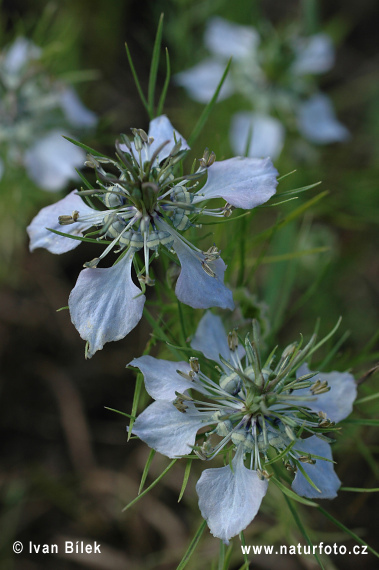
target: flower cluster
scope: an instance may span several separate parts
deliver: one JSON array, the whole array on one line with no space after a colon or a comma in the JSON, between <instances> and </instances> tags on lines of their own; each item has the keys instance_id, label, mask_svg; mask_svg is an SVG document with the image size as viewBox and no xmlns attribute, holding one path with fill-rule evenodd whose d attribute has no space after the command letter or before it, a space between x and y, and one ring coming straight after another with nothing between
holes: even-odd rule
<instances>
[{"instance_id":1,"label":"flower cluster","mask_svg":"<svg viewBox=\"0 0 379 570\"><path fill-rule=\"evenodd\" d=\"M200 510L213 535L226 542L245 528L255 516L266 493L270 476L270 467L275 461L282 460L289 471L296 473L291 487L300 496L311 498L335 498L340 482L334 471L329 438L324 433L336 430L335 424L350 415L356 395L355 379L348 373L312 373L304 362L314 349L314 336L303 349L301 343L288 345L275 365L275 349L265 362L261 361L258 333L254 326L252 342L247 336L243 347L239 345L236 331L225 335L220 318L207 312L201 320L190 346L216 363L217 381L202 371L198 359L193 357L187 362L172 362L145 356L135 359L130 364L143 373L147 391L156 401L138 416L133 425L133 432L155 450L171 458L179 457L194 452L200 459L209 460L222 452L226 462L226 466L204 470L197 484Z\"/></svg>"},{"instance_id":2,"label":"flower cluster","mask_svg":"<svg viewBox=\"0 0 379 570\"><path fill-rule=\"evenodd\" d=\"M84 107L73 88L58 80L50 77L42 62L43 50L21 36L0 53L0 179L7 165L21 166L26 169L28 176L42 189L54 192L62 189L70 178L78 177L74 169L82 165L85 156L84 152L64 139L62 135L71 136L67 129L87 128L95 126L97 119L95 114Z\"/></svg>"},{"instance_id":3,"label":"flower cluster","mask_svg":"<svg viewBox=\"0 0 379 570\"><path fill-rule=\"evenodd\" d=\"M41 210L28 228L31 250L41 246L56 254L72 250L81 242L73 238L92 228L91 236L97 235L98 241L107 245L100 257L86 263L70 296L69 305L72 320L82 338L88 341L88 354L89 358L107 342L123 338L136 326L142 315L145 297L132 280L131 269L136 252L142 250L144 263L136 275L143 287L154 284L150 269L150 262L158 256L161 247L171 250L178 258L182 268L174 290L179 300L194 308L219 307L233 309L232 292L223 283L226 266L217 247L213 245L206 251L202 251L182 236L181 232L196 224L199 216L228 217L233 207L250 209L262 204L275 194L277 183L277 172L269 159L261 159L237 157L217 162L213 153L206 151L200 160L196 171L179 176L177 167L183 160L189 148L187 142L172 126L165 115L152 120L147 134L141 129L132 129L133 139L123 136L116 143L116 160L100 155L88 155L86 164L96 170L98 187L72 193L62 200ZM115 264L108 268L97 268L98 263L112 251L120 254ZM213 198L221 198L226 201L222 207L208 208L207 201ZM47 229L62 230L62 225L67 232L65 237ZM87 205L81 198L91 196L91 206ZM206 179L205 185L199 187L199 181ZM97 199L97 207L92 206Z\"/></svg>"},{"instance_id":4,"label":"flower cluster","mask_svg":"<svg viewBox=\"0 0 379 570\"><path fill-rule=\"evenodd\" d=\"M334 64L334 48L327 34L321 33L307 37L293 36L293 30L284 31L282 37L274 30L262 30L261 34L254 28L231 23L219 17L209 19L205 32L204 43L212 55L194 67L176 75L176 83L186 88L192 98L204 103L211 99L221 78L229 57L233 57L232 66L219 94L219 99L224 99L235 93L241 94L250 105L251 110L238 112L233 116L230 134L231 143L234 153L245 154L246 148L250 157L270 156L274 159L280 154L284 141L286 130L299 133L312 143L321 144L344 141L349 137L348 131L336 118L329 98L317 90L312 76L329 71Z\"/></svg>"}]
</instances>

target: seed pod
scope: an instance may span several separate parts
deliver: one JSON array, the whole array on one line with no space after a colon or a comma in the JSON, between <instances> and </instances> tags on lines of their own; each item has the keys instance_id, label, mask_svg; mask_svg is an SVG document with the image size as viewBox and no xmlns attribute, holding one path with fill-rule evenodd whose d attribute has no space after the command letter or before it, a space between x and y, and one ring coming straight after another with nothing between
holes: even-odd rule
<instances>
[{"instance_id":1,"label":"seed pod","mask_svg":"<svg viewBox=\"0 0 379 570\"><path fill-rule=\"evenodd\" d=\"M179 231L183 231L187 229L192 225L187 215L185 215L183 211L177 211L174 215L172 219L173 224Z\"/></svg>"},{"instance_id":2,"label":"seed pod","mask_svg":"<svg viewBox=\"0 0 379 570\"><path fill-rule=\"evenodd\" d=\"M120 206L125 202L124 198L120 194L115 192L113 189L116 189L118 193L119 191L118 187L112 186L114 187L111 187L109 192L105 193L102 199L104 203L107 208L116 208Z\"/></svg>"},{"instance_id":3,"label":"seed pod","mask_svg":"<svg viewBox=\"0 0 379 570\"><path fill-rule=\"evenodd\" d=\"M144 240L142 234L139 232L133 232L133 234L130 240L130 248L136 251L140 250L144 245Z\"/></svg>"},{"instance_id":4,"label":"seed pod","mask_svg":"<svg viewBox=\"0 0 379 570\"><path fill-rule=\"evenodd\" d=\"M169 249L171 248L174 242L174 238L173 237L169 232L165 231L159 231L158 233L159 241L162 245Z\"/></svg>"},{"instance_id":5,"label":"seed pod","mask_svg":"<svg viewBox=\"0 0 379 570\"><path fill-rule=\"evenodd\" d=\"M240 390L241 384L241 382L240 378L236 372L232 372L231 374L227 375L223 375L220 379L220 387L224 390L233 395L237 394Z\"/></svg>"},{"instance_id":6,"label":"seed pod","mask_svg":"<svg viewBox=\"0 0 379 570\"><path fill-rule=\"evenodd\" d=\"M156 252L157 250L160 242L159 237L159 232L155 231L153 231L149 233L147 240L147 247L150 249L154 249Z\"/></svg>"}]
</instances>

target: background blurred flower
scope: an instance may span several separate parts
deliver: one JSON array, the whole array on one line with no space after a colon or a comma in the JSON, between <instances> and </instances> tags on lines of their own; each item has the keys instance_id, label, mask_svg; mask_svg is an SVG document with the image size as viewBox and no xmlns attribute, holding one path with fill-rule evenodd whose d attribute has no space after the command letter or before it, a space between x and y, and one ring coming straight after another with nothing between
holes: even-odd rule
<instances>
[{"instance_id":1,"label":"background blurred flower","mask_svg":"<svg viewBox=\"0 0 379 570\"><path fill-rule=\"evenodd\" d=\"M78 176L75 171L83 162L86 153L79 148L72 145L63 139L62 135L71 136L66 128L73 128L75 134L79 129L95 127L98 117L83 105L72 87L57 79L50 76L43 63L43 50L24 37L19 37L0 54L0 147L1 175L8 169L24 167L28 175L36 185L45 190L55 192L64 188L69 180Z\"/></svg>"},{"instance_id":2,"label":"background blurred flower","mask_svg":"<svg viewBox=\"0 0 379 570\"><path fill-rule=\"evenodd\" d=\"M234 152L252 157L270 156L274 159L279 155L283 147L286 130L293 131L297 129L300 134L314 144L322 144L345 141L349 136L348 131L335 117L332 105L328 97L318 92L313 76L329 71L334 63L334 48L328 35L321 33L306 37L294 36L292 30L284 30L281 37L276 30L265 30L261 35L254 28L229 22L219 17L213 17L208 21L204 36L204 42L212 56L194 67L175 76L176 83L186 88L192 98L202 103L208 102L213 95L224 71L228 58L233 57L232 66L219 95L219 101L236 93L241 94L253 110L236 113L232 118L230 134L231 144Z\"/></svg>"}]
</instances>

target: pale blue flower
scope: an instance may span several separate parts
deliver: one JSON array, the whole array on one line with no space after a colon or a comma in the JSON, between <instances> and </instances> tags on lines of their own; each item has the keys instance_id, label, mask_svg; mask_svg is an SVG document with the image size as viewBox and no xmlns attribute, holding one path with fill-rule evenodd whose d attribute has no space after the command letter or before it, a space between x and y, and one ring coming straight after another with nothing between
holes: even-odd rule
<instances>
[{"instance_id":1,"label":"pale blue flower","mask_svg":"<svg viewBox=\"0 0 379 570\"><path fill-rule=\"evenodd\" d=\"M181 272L177 281L175 292L179 300L195 308L219 307L233 309L234 305L231 292L224 284L225 264L216 245L203 252L180 234L204 216L221 217L230 216L232 207L251 209L266 202L276 193L277 173L270 160L237 157L215 163L215 156L206 151L195 173L178 178L174 170L175 165L185 156L189 146L164 115L151 121L148 134L139 129L133 129L134 138L131 142L125 136L122 143L116 143L118 160L97 156L88 156L87 164L95 168L101 186L90 193L94 199L102 200L103 210L96 210L86 205L76 192L41 211L28 227L31 251L41 246L54 253L62 253L76 247L81 242L51 233L48 228L79 236L91 228L97 228L99 239L106 240L107 248L98 258L85 264L87 268L82 271L69 299L71 317L82 338L88 341L89 358L107 342L122 338L135 327L141 318L145 297L132 280L131 269L133 257L138 250L143 251L144 269L137 276L143 287L155 284L150 275L150 263L158 254L162 246L176 254L181 266ZM116 247L122 256L112 268L97 269L98 263ZM209 208L207 202L213 198L221 198L226 202L220 208ZM103 169L108 163L120 171L118 179ZM199 180L208 178L203 186L199 188Z\"/></svg>"},{"instance_id":2,"label":"pale blue flower","mask_svg":"<svg viewBox=\"0 0 379 570\"><path fill-rule=\"evenodd\" d=\"M7 165L14 167L24 167L29 177L42 189L55 192L64 188L69 180L78 177L76 169L84 163L85 155L83 150L67 142L62 136L74 136L66 129L93 128L97 121L96 115L84 106L73 89L57 79L52 79L41 61L43 50L25 38L20 37L0 54L0 179Z\"/></svg>"},{"instance_id":3,"label":"pale blue flower","mask_svg":"<svg viewBox=\"0 0 379 570\"><path fill-rule=\"evenodd\" d=\"M296 472L292 487L297 494L310 498L334 498L341 483L334 471L329 440L323 433L335 430L333 421L342 421L350 412L357 392L354 378L348 373L335 372L324 374L312 372L302 363L311 351L315 337L303 348L294 344L285 349L275 366L273 354L261 365L256 329L253 333L253 343L247 337L244 348L238 345L236 332L225 335L220 317L205 312L190 346L216 362L219 379L215 381L202 371L197 358L175 363L146 356L134 359L130 364L143 372L147 392L156 400L135 419L132 432L157 451L173 459L195 452L200 459L208 460L223 452L225 459L235 453L230 465L204 470L196 486L201 514L207 521L212 534L226 542L239 533L251 522L257 513L268 486L269 457L280 454L287 468ZM303 472L308 475L314 486L309 483Z\"/></svg>"},{"instance_id":4,"label":"pale blue flower","mask_svg":"<svg viewBox=\"0 0 379 570\"><path fill-rule=\"evenodd\" d=\"M229 22L219 17L211 17L207 24L203 40L211 55L190 69L177 74L175 78L177 84L185 88L193 99L202 103L209 102L219 84L229 58L233 57L232 66L219 94L220 101L236 93L242 95L249 103L252 110L238 113L233 116L230 133L231 144L234 152L244 155L247 148L247 157L271 156L274 160L282 150L286 130L297 126L300 134L313 143L322 144L345 141L349 136L347 129L336 120L331 102L325 95L315 94L312 76L329 71L334 64L335 56L333 46L328 34L320 33L307 37L293 36L283 37L281 45L278 34L273 32L268 37L260 34L254 28Z\"/></svg>"}]
</instances>

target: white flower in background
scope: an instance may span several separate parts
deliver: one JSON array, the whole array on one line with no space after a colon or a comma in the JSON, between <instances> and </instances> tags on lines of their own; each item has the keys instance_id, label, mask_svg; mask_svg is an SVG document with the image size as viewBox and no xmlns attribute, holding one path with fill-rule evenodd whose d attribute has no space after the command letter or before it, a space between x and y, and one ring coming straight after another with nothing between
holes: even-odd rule
<instances>
[{"instance_id":1,"label":"white flower in background","mask_svg":"<svg viewBox=\"0 0 379 570\"><path fill-rule=\"evenodd\" d=\"M219 94L219 101L237 93L243 95L250 105L251 111L238 112L232 119L230 138L234 153L246 154L251 157L271 156L274 160L281 152L284 142L286 130L297 131L312 143L321 144L345 141L349 136L348 131L335 117L332 105L328 97L318 92L312 76L330 71L334 63L334 48L328 35L321 33L306 37L280 37L273 29L269 35L259 33L254 28L231 23L219 17L214 17L209 20L205 31L204 42L212 56L194 67L175 76L176 82L185 88L193 99L206 104L213 95L225 69L228 58L233 57L232 66Z\"/></svg>"},{"instance_id":2,"label":"white flower in background","mask_svg":"<svg viewBox=\"0 0 379 570\"><path fill-rule=\"evenodd\" d=\"M0 56L0 174L4 174L7 167L25 167L29 177L42 189L54 192L63 189L69 180L77 177L75 169L82 165L85 157L84 151L65 140L62 135L73 137L67 129L89 128L95 126L97 121L96 115L84 107L73 88L55 79L51 79L42 62L43 50L25 38L19 37L12 45L4 49Z\"/></svg>"},{"instance_id":3,"label":"white flower in background","mask_svg":"<svg viewBox=\"0 0 379 570\"><path fill-rule=\"evenodd\" d=\"M235 331L226 336L220 318L207 312L201 320L191 344L192 348L203 353L206 358L214 361L216 381L207 368L204 374L197 358L190 358L190 362L174 362L143 356L132 361L130 365L139 368L143 374L147 392L156 400L134 420L132 431L152 448L170 458L185 456L194 451L200 459L209 460L222 453L226 466L204 470L197 484L200 510L213 535L226 542L246 528L256 515L268 486L270 463L281 459L287 468L296 473L292 485L293 490L302 497L335 499L341 483L334 471L330 441L322 432L333 432L335 424L350 415L357 391L352 374L336 372L324 373L311 372L304 363L313 346L315 337L303 348L295 343L285 349L275 365L274 351L265 362L261 361L257 331L253 327L253 342L246 337L244 348L238 345L238 338Z\"/></svg>"},{"instance_id":4,"label":"white flower in background","mask_svg":"<svg viewBox=\"0 0 379 570\"><path fill-rule=\"evenodd\" d=\"M177 257L182 269L174 290L180 301L195 308L209 308L214 306L233 309L232 292L224 284L225 264L220 256L220 251L214 246L203 252L182 236L181 232L195 225L199 216L228 217L233 207L250 209L262 204L275 194L277 183L277 172L270 160L237 157L216 163L214 154L206 151L195 172L177 177L176 167L184 158L189 148L185 140L173 127L167 117L162 116L151 121L148 134L141 129L132 129L134 137L131 142L124 134L122 143L116 142L117 161L106 157L89 155L86 164L95 168L100 188L71 194L62 200L41 210L28 228L31 251L40 246L59 254L74 248L81 242L51 232L47 228L65 231L75 237L92 228L97 228L97 237L108 245L99 257L87 263L70 295L69 304L72 321L89 346L87 356L91 356L108 341L121 339L136 326L142 315L145 297L132 280L131 271L133 259L137 251L143 251L144 266L137 276L143 286L155 284L150 275L150 263L158 255L160 246L171 250ZM97 268L98 263L115 248L122 254L111 268ZM91 195L103 209L97 210L87 205L78 194ZM208 200L220 197L226 201L222 207L208 208ZM118 177L105 171L106 164L119 171ZM207 178L205 184L199 188L199 180Z\"/></svg>"}]
</instances>

